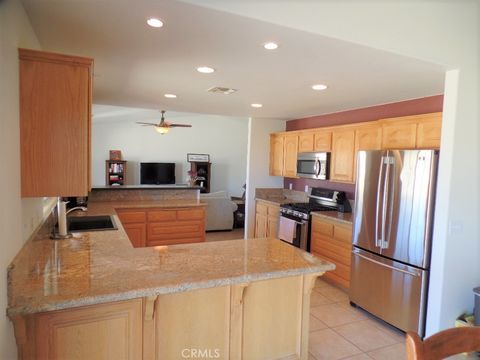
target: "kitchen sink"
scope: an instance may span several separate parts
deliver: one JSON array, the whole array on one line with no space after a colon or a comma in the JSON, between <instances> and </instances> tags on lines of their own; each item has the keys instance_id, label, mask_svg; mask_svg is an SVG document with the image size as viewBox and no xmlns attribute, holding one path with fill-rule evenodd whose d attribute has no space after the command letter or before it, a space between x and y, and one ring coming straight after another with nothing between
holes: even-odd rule
<instances>
[{"instance_id":1,"label":"kitchen sink","mask_svg":"<svg viewBox=\"0 0 480 360\"><path fill-rule=\"evenodd\" d=\"M104 216L73 216L67 218L67 223L68 231L71 232L100 231L105 230L116 230L118 229L114 220L109 214Z\"/></svg>"}]
</instances>

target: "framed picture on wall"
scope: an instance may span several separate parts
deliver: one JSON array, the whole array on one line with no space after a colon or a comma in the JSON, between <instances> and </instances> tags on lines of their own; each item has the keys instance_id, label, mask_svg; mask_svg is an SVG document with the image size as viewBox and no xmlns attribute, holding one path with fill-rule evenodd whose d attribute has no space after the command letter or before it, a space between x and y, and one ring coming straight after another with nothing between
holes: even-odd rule
<instances>
[{"instance_id":1,"label":"framed picture on wall","mask_svg":"<svg viewBox=\"0 0 480 360\"><path fill-rule=\"evenodd\" d=\"M188 153L187 156L187 162L210 162L210 159L209 154L196 154Z\"/></svg>"}]
</instances>

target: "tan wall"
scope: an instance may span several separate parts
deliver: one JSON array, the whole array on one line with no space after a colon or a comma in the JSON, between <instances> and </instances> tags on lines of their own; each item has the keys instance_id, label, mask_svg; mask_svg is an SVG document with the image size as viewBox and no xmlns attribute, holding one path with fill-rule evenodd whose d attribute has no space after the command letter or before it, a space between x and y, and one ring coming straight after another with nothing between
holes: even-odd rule
<instances>
[{"instance_id":1,"label":"tan wall","mask_svg":"<svg viewBox=\"0 0 480 360\"><path fill-rule=\"evenodd\" d=\"M0 280L0 352L2 359L16 359L16 351L12 325L5 315L5 309L7 305L7 284L6 271L7 267L24 242L42 221L51 208L52 199L35 198L22 200L20 196L19 131L18 60L17 47L39 49L40 45L30 23L26 13L19 0L5 0L0 2L0 107L1 111L0 120L0 202L1 206L0 221L0 267L1 271Z\"/></svg>"}]
</instances>

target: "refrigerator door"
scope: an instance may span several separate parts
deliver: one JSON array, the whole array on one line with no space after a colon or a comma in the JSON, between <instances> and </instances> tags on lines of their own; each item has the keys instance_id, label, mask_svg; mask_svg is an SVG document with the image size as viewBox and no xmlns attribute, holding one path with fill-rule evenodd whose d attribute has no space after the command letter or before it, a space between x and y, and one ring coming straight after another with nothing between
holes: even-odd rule
<instances>
[{"instance_id":1,"label":"refrigerator door","mask_svg":"<svg viewBox=\"0 0 480 360\"><path fill-rule=\"evenodd\" d=\"M389 150L387 156L389 161L384 161L385 165L384 188L384 198L382 210L383 218L383 235L380 241L381 254L392 259L423 268L428 268L429 264L430 243L433 214L433 205L438 152L431 150Z\"/></svg>"},{"instance_id":2,"label":"refrigerator door","mask_svg":"<svg viewBox=\"0 0 480 360\"><path fill-rule=\"evenodd\" d=\"M426 297L428 275L427 271L408 266L359 249L354 248L352 255L351 285L349 290L350 300L354 303L394 326L404 331L414 331L423 336L424 332Z\"/></svg>"},{"instance_id":3,"label":"refrigerator door","mask_svg":"<svg viewBox=\"0 0 480 360\"><path fill-rule=\"evenodd\" d=\"M381 252L379 241L382 231L382 210L384 195L384 183L386 167L382 160L386 155L388 151L359 151L357 158L356 196L354 214L353 241L354 245L367 250L377 253Z\"/></svg>"}]
</instances>

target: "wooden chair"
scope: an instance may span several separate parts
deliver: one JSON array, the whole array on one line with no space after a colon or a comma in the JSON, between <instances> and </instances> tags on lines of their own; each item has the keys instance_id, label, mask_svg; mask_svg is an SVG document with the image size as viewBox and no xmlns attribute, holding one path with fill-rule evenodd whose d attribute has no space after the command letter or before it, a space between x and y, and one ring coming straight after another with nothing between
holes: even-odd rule
<instances>
[{"instance_id":1,"label":"wooden chair","mask_svg":"<svg viewBox=\"0 0 480 360\"><path fill-rule=\"evenodd\" d=\"M408 332L406 338L407 360L434 360L443 359L453 355L465 352L469 352L480 351L480 327L463 327L459 328L453 328L442 331L427 338L423 341L415 332Z\"/></svg>"}]
</instances>

